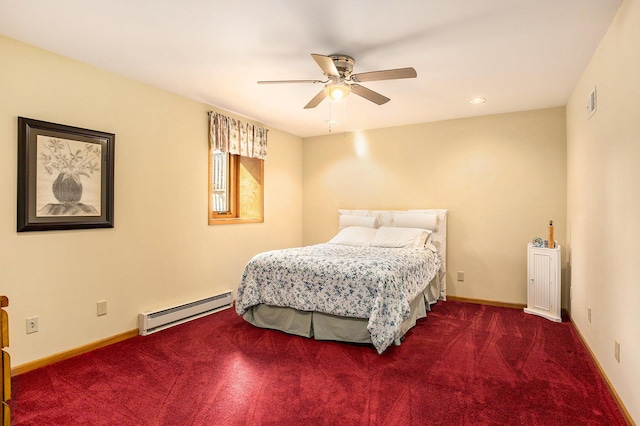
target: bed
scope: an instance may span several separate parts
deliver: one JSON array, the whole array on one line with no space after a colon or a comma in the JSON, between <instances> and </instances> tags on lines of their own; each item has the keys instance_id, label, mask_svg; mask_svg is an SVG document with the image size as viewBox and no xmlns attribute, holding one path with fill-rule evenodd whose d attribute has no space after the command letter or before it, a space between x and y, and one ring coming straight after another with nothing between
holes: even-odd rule
<instances>
[{"instance_id":1,"label":"bed","mask_svg":"<svg viewBox=\"0 0 640 426\"><path fill-rule=\"evenodd\" d=\"M258 254L247 263L237 293L236 312L254 326L279 330L288 333L316 339L372 344L380 354L392 344L398 345L417 320L425 317L433 304L446 298L446 233L447 209L426 210L339 210L339 231L329 242L303 247L270 251Z\"/></svg>"}]
</instances>

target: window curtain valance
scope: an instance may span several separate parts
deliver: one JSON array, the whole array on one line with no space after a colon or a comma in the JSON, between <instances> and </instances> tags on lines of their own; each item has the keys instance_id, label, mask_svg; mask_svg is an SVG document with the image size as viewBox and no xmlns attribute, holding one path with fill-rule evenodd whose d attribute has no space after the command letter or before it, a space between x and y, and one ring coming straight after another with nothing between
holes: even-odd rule
<instances>
[{"instance_id":1,"label":"window curtain valance","mask_svg":"<svg viewBox=\"0 0 640 426\"><path fill-rule=\"evenodd\" d=\"M268 130L215 112L209 112L209 141L212 150L218 150L241 156L265 160L267 153L267 134Z\"/></svg>"}]
</instances>

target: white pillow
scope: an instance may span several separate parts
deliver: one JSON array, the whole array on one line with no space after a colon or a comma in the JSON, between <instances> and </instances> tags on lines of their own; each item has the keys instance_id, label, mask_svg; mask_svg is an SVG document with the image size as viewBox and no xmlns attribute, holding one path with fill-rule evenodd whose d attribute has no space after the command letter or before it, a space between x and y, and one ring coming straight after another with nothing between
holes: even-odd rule
<instances>
[{"instance_id":1,"label":"white pillow","mask_svg":"<svg viewBox=\"0 0 640 426\"><path fill-rule=\"evenodd\" d=\"M350 226L343 229L327 243L356 246L369 246L372 240L377 233L377 229L369 227L355 226Z\"/></svg>"},{"instance_id":2,"label":"white pillow","mask_svg":"<svg viewBox=\"0 0 640 426\"><path fill-rule=\"evenodd\" d=\"M429 238L432 232L430 230L414 228L392 227L385 227L383 226L378 229L370 245L374 247L407 248L424 248L429 242Z\"/></svg>"},{"instance_id":3,"label":"white pillow","mask_svg":"<svg viewBox=\"0 0 640 426\"><path fill-rule=\"evenodd\" d=\"M437 214L432 214L408 213L406 214L394 214L394 226L398 227L413 228L420 228L429 230L436 231L437 227Z\"/></svg>"},{"instance_id":4,"label":"white pillow","mask_svg":"<svg viewBox=\"0 0 640 426\"><path fill-rule=\"evenodd\" d=\"M340 215L339 220L339 230L352 226L356 226L372 228L378 228L378 222L377 217L373 216L347 215Z\"/></svg>"}]
</instances>

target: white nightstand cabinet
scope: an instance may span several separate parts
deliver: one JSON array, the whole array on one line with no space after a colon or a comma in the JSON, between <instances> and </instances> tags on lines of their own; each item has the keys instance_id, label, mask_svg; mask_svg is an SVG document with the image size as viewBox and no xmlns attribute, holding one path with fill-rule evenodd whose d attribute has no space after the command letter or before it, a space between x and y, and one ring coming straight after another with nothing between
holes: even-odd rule
<instances>
[{"instance_id":1,"label":"white nightstand cabinet","mask_svg":"<svg viewBox=\"0 0 640 426\"><path fill-rule=\"evenodd\" d=\"M528 244L528 260L527 264L528 272L528 288L527 307L524 312L540 316L556 322L562 322L561 311L561 262L560 247L556 242L556 247L552 249L550 248L536 247L531 243Z\"/></svg>"}]
</instances>

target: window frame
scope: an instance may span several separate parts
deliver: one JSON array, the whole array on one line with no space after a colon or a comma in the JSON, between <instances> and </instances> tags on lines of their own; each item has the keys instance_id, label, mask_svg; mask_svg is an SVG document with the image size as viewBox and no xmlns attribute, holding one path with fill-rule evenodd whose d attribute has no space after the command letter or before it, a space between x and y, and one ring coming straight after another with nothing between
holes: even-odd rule
<instances>
[{"instance_id":1,"label":"window frame","mask_svg":"<svg viewBox=\"0 0 640 426\"><path fill-rule=\"evenodd\" d=\"M227 153L228 157L227 179L228 187L228 203L229 211L223 212L214 211L212 206L213 202L213 151L209 147L208 198L208 221L209 225L233 224L246 223L264 223L264 160L247 157L243 157L239 155ZM259 161L260 166L259 170L260 176L259 182L260 200L260 217L248 217L244 218L240 216L242 212L241 199L241 175L240 170L243 158L252 161L252 160Z\"/></svg>"},{"instance_id":2,"label":"window frame","mask_svg":"<svg viewBox=\"0 0 640 426\"><path fill-rule=\"evenodd\" d=\"M238 204L236 195L237 187L237 167L238 157L229 153L224 153L227 158L227 177L226 175L227 187L226 191L228 211L217 211L213 209L213 170L214 164L213 159L215 152L210 149L209 160L209 205L210 219L214 219L237 218Z\"/></svg>"}]
</instances>

